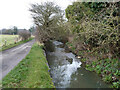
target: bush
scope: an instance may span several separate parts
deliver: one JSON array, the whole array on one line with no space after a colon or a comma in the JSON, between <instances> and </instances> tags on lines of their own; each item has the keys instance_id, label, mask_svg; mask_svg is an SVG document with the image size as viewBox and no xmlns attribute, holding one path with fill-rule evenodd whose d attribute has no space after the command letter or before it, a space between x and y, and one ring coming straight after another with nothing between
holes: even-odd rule
<instances>
[{"instance_id":1,"label":"bush","mask_svg":"<svg viewBox=\"0 0 120 90\"><path fill-rule=\"evenodd\" d=\"M113 15L116 11L116 14L118 10L115 10L118 8L117 3L85 3L76 2L72 5L68 6L66 10L66 16L68 20L67 24L68 23L70 23L70 28L69 28L71 32L76 40L77 41L73 40L73 42L78 42L79 40L82 44L84 46L89 50L93 52L96 51L99 53L104 54L108 57L107 54L109 54L109 58L113 57L120 57L120 52L119 54L120 48L120 35L119 28L118 15ZM100 13L97 13L96 11L99 11L100 9ZM100 7L104 7L101 11L101 8ZM87 7L83 6L85 5L89 6ZM94 8L92 7L93 5L94 7ZM95 13L93 13L94 11L95 11ZM82 9L79 9L80 8Z\"/></svg>"},{"instance_id":2,"label":"bush","mask_svg":"<svg viewBox=\"0 0 120 90\"><path fill-rule=\"evenodd\" d=\"M19 32L20 39L21 37L22 39L23 40L28 40L31 36L30 32L26 30Z\"/></svg>"}]
</instances>

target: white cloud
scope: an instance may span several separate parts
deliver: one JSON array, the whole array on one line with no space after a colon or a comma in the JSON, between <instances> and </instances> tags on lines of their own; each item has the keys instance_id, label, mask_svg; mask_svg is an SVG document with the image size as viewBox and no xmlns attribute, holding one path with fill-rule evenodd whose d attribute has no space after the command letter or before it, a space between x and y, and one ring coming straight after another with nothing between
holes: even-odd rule
<instances>
[{"instance_id":1,"label":"white cloud","mask_svg":"<svg viewBox=\"0 0 120 90\"><path fill-rule=\"evenodd\" d=\"M26 28L28 29L32 24L33 26L33 23L30 13L28 9L30 8L30 4L35 3L40 3L46 1L48 1L48 0L0 0L0 29L5 28L11 28L13 26L17 26L19 28ZM74 0L50 0L49 1L53 1L58 5L62 7L62 9L64 9Z\"/></svg>"}]
</instances>

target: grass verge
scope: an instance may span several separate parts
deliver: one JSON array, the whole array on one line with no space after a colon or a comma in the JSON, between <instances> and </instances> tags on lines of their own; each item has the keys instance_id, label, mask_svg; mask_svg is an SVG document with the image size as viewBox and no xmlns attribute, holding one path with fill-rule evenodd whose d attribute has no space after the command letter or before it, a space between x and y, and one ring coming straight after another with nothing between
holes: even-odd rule
<instances>
[{"instance_id":1,"label":"grass verge","mask_svg":"<svg viewBox=\"0 0 120 90\"><path fill-rule=\"evenodd\" d=\"M42 48L44 46L41 46L35 43L32 47L30 52L26 57L26 58L21 61L17 66L2 79L2 88L54 88L54 86L52 80L48 71L49 71L49 67L47 65L47 61Z\"/></svg>"},{"instance_id":2,"label":"grass verge","mask_svg":"<svg viewBox=\"0 0 120 90\"><path fill-rule=\"evenodd\" d=\"M14 44L6 45L8 46L3 46L0 50L1 51L3 51L11 48L19 45L27 42L34 39L35 38L30 38L30 39L18 42Z\"/></svg>"}]
</instances>

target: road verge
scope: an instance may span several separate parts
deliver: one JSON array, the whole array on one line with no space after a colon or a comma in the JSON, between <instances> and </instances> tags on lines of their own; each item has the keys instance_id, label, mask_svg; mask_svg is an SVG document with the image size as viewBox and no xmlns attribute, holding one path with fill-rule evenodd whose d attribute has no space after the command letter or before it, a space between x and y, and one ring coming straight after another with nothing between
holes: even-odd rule
<instances>
[{"instance_id":1,"label":"road verge","mask_svg":"<svg viewBox=\"0 0 120 90\"><path fill-rule=\"evenodd\" d=\"M38 45L36 42L32 47L30 52L17 66L2 79L2 88L54 88L54 86L52 80L48 71L49 71L49 67L47 65L47 61L45 55L44 57L44 52L42 47L43 47L42 45Z\"/></svg>"}]
</instances>

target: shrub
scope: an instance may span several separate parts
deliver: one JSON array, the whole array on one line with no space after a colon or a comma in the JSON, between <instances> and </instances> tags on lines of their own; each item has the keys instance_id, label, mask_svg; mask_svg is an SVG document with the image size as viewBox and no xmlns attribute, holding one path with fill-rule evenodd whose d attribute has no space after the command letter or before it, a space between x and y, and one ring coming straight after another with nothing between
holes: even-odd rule
<instances>
[{"instance_id":1,"label":"shrub","mask_svg":"<svg viewBox=\"0 0 120 90\"><path fill-rule=\"evenodd\" d=\"M112 15L116 12L117 14L118 8L117 3L86 3L74 2L73 4L68 6L66 10L66 16L71 27L69 28L72 34L74 34L74 37L72 37L77 39L76 42L80 41L86 48L87 49L93 52L96 51L99 53L106 54L106 55L109 54L109 58L114 57L120 57L120 52L119 54L120 48L120 38L119 27L118 16L116 15ZM100 9L100 12L99 13L95 11L99 11ZM103 7L102 9L99 7ZM88 7L85 7L86 6ZM75 43L75 40L74 41ZM99 49L100 48L102 49Z\"/></svg>"},{"instance_id":2,"label":"shrub","mask_svg":"<svg viewBox=\"0 0 120 90\"><path fill-rule=\"evenodd\" d=\"M20 39L21 37L22 39L23 40L28 40L31 36L30 32L26 30L19 32Z\"/></svg>"}]
</instances>

